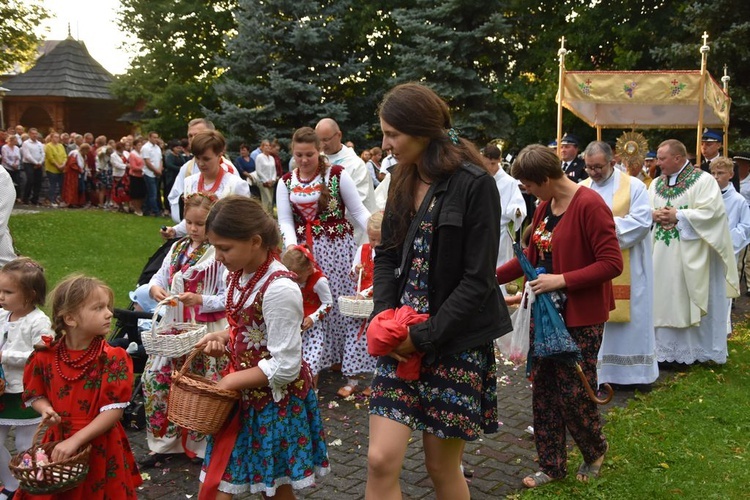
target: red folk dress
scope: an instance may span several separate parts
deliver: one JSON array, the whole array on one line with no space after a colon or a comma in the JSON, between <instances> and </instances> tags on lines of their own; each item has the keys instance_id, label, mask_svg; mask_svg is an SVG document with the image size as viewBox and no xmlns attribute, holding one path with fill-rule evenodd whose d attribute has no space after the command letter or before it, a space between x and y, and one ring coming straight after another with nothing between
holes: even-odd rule
<instances>
[{"instance_id":1,"label":"red folk dress","mask_svg":"<svg viewBox=\"0 0 750 500\"><path fill-rule=\"evenodd\" d=\"M126 407L130 398L133 381L132 361L123 349L110 346L102 341L98 360L87 375L74 382L65 381L58 372L56 359L60 343L48 349L35 351L29 359L24 372L24 387L23 400L28 403L39 397L46 397L63 420L61 425L47 431L43 443L67 438L90 423L102 411ZM71 490L55 495L31 495L19 489L15 499L99 500L110 499L137 499L137 487L143 483L123 427L119 421L112 429L91 441L90 469L83 483ZM59 366L63 374L72 379L81 373L60 361ZM69 350L72 360L80 357L85 352Z\"/></svg>"}]
</instances>

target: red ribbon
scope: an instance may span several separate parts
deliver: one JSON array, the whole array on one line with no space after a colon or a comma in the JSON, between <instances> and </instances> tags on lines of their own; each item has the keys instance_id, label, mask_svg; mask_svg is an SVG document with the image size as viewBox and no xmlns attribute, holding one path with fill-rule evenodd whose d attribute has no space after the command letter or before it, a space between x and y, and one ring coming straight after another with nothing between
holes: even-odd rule
<instances>
[{"instance_id":1,"label":"red ribbon","mask_svg":"<svg viewBox=\"0 0 750 500\"><path fill-rule=\"evenodd\" d=\"M231 418L218 433L214 434L214 444L202 487L200 489L198 500L212 500L216 498L217 491L233 450L240 427L240 412L238 407Z\"/></svg>"}]
</instances>

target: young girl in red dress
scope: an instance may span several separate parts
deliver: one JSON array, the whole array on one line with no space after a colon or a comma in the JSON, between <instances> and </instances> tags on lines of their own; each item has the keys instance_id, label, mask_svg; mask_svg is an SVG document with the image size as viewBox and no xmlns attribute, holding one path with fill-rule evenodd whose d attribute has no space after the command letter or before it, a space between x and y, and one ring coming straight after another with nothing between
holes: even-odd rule
<instances>
[{"instance_id":1,"label":"young girl in red dress","mask_svg":"<svg viewBox=\"0 0 750 500\"><path fill-rule=\"evenodd\" d=\"M103 337L109 332L112 318L113 294L111 289L98 279L73 274L60 282L52 293L52 322L57 338L44 338L44 344L31 355L25 369L23 401L42 415L42 422L51 426L44 435L43 442L62 440L51 453L50 460L56 462L72 457L81 448L91 444L88 473L84 481L75 488L57 495L31 495L21 490L15 498L80 500L111 499L137 499L136 489L142 482L135 460L120 420L130 398L133 381L133 371L131 359L122 348L110 347Z\"/></svg>"},{"instance_id":2,"label":"young girl in red dress","mask_svg":"<svg viewBox=\"0 0 750 500\"><path fill-rule=\"evenodd\" d=\"M333 304L333 300L328 281L324 274L315 261L313 255L306 246L298 245L286 251L282 257L282 263L291 271L297 275L296 280L302 292L304 318L302 324L302 357L309 365L313 378L313 386L317 388L318 375L322 367L325 344L325 330L320 320L329 313Z\"/></svg>"},{"instance_id":3,"label":"young girl in red dress","mask_svg":"<svg viewBox=\"0 0 750 500\"><path fill-rule=\"evenodd\" d=\"M313 485L317 477L330 471L325 436L316 396L312 388L310 371L302 357L300 327L304 318L301 292L291 273L273 256L281 240L275 220L254 200L239 196L229 196L218 201L211 210L207 222L209 240L215 249L216 257L228 270L226 308L230 329L208 334L196 345L212 356L229 356L229 372L218 382L217 388L241 391L238 410L227 421L218 433L210 437L201 477L200 500L226 500L244 492L285 499L294 498L293 490Z\"/></svg>"}]
</instances>

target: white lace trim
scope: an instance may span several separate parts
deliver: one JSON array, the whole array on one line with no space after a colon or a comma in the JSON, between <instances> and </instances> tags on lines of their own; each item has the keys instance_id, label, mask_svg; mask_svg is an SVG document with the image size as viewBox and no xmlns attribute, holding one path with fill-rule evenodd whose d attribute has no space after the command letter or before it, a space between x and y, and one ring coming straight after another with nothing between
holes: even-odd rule
<instances>
[{"instance_id":1,"label":"white lace trim","mask_svg":"<svg viewBox=\"0 0 750 500\"><path fill-rule=\"evenodd\" d=\"M727 349L708 351L698 346L691 348L683 346L684 344L672 341L665 344L657 343L656 348L656 357L659 362L673 362L689 364L696 362L704 363L702 362L712 361L721 364L726 363L727 357Z\"/></svg>"},{"instance_id":2,"label":"white lace trim","mask_svg":"<svg viewBox=\"0 0 750 500\"><path fill-rule=\"evenodd\" d=\"M40 399L44 398L44 396L39 396L32 398L27 401L24 403L25 407L30 408L32 407L33 402L34 402Z\"/></svg>"},{"instance_id":3,"label":"white lace trim","mask_svg":"<svg viewBox=\"0 0 750 500\"><path fill-rule=\"evenodd\" d=\"M227 493L235 495L248 492L252 494L262 493L269 497L274 496L278 487L287 484L291 484L293 489L297 490L311 486L315 483L316 478L322 477L330 473L330 467L315 467L315 473L301 480L293 481L288 477L283 477L275 478L275 485L270 487L262 483L248 484L236 484L227 482L222 480L219 485L218 490ZM201 471L199 479L202 484L205 479L206 471Z\"/></svg>"},{"instance_id":4,"label":"white lace trim","mask_svg":"<svg viewBox=\"0 0 750 500\"><path fill-rule=\"evenodd\" d=\"M100 413L104 412L105 411L116 409L122 409L126 408L129 404L129 402L124 402L126 403L115 403L107 405L104 406L99 409Z\"/></svg>"},{"instance_id":5,"label":"white lace trim","mask_svg":"<svg viewBox=\"0 0 750 500\"><path fill-rule=\"evenodd\" d=\"M0 418L0 425L5 426L17 426L38 425L41 421L41 417L35 417L37 418L25 419L10 419Z\"/></svg>"}]
</instances>

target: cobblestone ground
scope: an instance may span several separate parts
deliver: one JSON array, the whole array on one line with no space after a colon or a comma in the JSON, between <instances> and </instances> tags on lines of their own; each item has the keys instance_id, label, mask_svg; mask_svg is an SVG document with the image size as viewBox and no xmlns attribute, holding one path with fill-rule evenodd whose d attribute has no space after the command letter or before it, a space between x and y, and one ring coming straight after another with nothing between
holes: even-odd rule
<instances>
[{"instance_id":1,"label":"cobblestone ground","mask_svg":"<svg viewBox=\"0 0 750 500\"><path fill-rule=\"evenodd\" d=\"M500 432L467 444L464 459L466 467L475 471L469 487L473 499L492 499L501 498L521 488L521 479L527 474L536 470L533 439L525 430L532 423L530 385L524 375L524 369L505 365L500 360L498 374L498 401ZM366 477L368 432L367 400L359 394L345 401L337 397L334 392L345 382L339 374L327 372L321 374L320 389L321 410L325 421L332 471L313 487L300 491L297 497L307 499L347 500L363 498ZM175 456L160 467L147 470L148 477L139 491L139 498L151 500L161 499L174 500L189 498L197 494L199 465L192 464L182 456ZM401 477L405 499L421 499L434 498L431 482L424 467L420 433L414 432L407 452ZM144 431L129 431L128 435L138 458L147 454ZM627 391L617 391L614 401L603 408L624 404L634 393ZM237 497L241 499L255 499L261 496L246 495Z\"/></svg>"}]
</instances>

